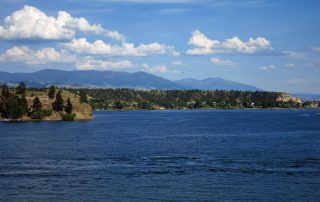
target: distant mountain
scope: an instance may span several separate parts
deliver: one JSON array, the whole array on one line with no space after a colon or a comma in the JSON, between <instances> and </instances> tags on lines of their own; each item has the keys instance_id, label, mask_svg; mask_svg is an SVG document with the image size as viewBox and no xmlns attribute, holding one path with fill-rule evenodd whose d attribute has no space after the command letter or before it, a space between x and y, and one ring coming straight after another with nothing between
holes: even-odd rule
<instances>
[{"instance_id":1,"label":"distant mountain","mask_svg":"<svg viewBox=\"0 0 320 202\"><path fill-rule=\"evenodd\" d=\"M209 77L209 78L201 80L194 79L192 78L188 78L174 81L178 84L191 87L191 88L203 90L217 90L215 89L222 90L232 90L251 91L262 91L262 90L254 86L249 85L231 81L216 77L215 78Z\"/></svg>"},{"instance_id":2,"label":"distant mountain","mask_svg":"<svg viewBox=\"0 0 320 202\"><path fill-rule=\"evenodd\" d=\"M189 89L212 90L233 90L254 91L261 90L258 88L253 86L227 80L220 78L208 78L203 80L199 80L190 78L175 81L171 81L145 72L137 72L133 73L113 71L78 70L71 71L67 71L51 69L47 69L31 73L16 73L0 72L0 83L7 83L11 85L15 85L21 81L25 82L27 86L36 87L45 87L51 85L55 85L64 87L85 88L122 88L145 89L170 89L185 90Z\"/></svg>"},{"instance_id":3,"label":"distant mountain","mask_svg":"<svg viewBox=\"0 0 320 202\"><path fill-rule=\"evenodd\" d=\"M291 95L300 99L303 101L320 101L320 94L316 94L300 93L292 93Z\"/></svg>"},{"instance_id":4,"label":"distant mountain","mask_svg":"<svg viewBox=\"0 0 320 202\"><path fill-rule=\"evenodd\" d=\"M82 71L84 70L67 71L50 69L46 69L32 73L14 73L0 72L0 82L4 83L13 84L23 81L29 86L36 87L44 87L50 85L54 85L70 87L105 88L123 88L146 89L191 89L188 87L157 76L143 72L130 73L126 72L104 71L96 71L92 70Z\"/></svg>"}]
</instances>

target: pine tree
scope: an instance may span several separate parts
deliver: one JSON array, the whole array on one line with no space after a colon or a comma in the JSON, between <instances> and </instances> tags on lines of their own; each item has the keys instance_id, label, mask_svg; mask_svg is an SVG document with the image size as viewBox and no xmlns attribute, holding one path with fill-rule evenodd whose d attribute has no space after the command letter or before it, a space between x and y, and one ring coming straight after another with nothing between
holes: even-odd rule
<instances>
[{"instance_id":1,"label":"pine tree","mask_svg":"<svg viewBox=\"0 0 320 202\"><path fill-rule=\"evenodd\" d=\"M25 95L26 93L26 87L24 82L20 82L18 86L17 85L16 94L19 95Z\"/></svg>"},{"instance_id":2,"label":"pine tree","mask_svg":"<svg viewBox=\"0 0 320 202\"><path fill-rule=\"evenodd\" d=\"M54 99L55 95L55 86L51 85L53 86L50 86L48 94L48 96L50 99Z\"/></svg>"},{"instance_id":3,"label":"pine tree","mask_svg":"<svg viewBox=\"0 0 320 202\"><path fill-rule=\"evenodd\" d=\"M28 111L28 102L24 94L22 94L22 96L17 98L18 103L20 106L23 114L27 113Z\"/></svg>"},{"instance_id":4,"label":"pine tree","mask_svg":"<svg viewBox=\"0 0 320 202\"><path fill-rule=\"evenodd\" d=\"M80 103L87 103L88 102L86 92L82 91L80 91Z\"/></svg>"},{"instance_id":5,"label":"pine tree","mask_svg":"<svg viewBox=\"0 0 320 202\"><path fill-rule=\"evenodd\" d=\"M42 104L39 98L39 97L36 96L33 101L33 105L32 106L33 110L38 111L40 111L42 107Z\"/></svg>"},{"instance_id":6,"label":"pine tree","mask_svg":"<svg viewBox=\"0 0 320 202\"><path fill-rule=\"evenodd\" d=\"M1 94L3 98L7 98L10 97L10 93L9 89L7 85L4 85L0 88L2 88L2 93Z\"/></svg>"},{"instance_id":7,"label":"pine tree","mask_svg":"<svg viewBox=\"0 0 320 202\"><path fill-rule=\"evenodd\" d=\"M68 98L67 101L67 103L65 107L65 112L69 114L72 113L73 106L72 105L70 98Z\"/></svg>"},{"instance_id":8,"label":"pine tree","mask_svg":"<svg viewBox=\"0 0 320 202\"><path fill-rule=\"evenodd\" d=\"M56 94L56 98L55 100L52 104L52 107L54 111L63 111L64 107L64 101L62 97L62 92L61 90Z\"/></svg>"},{"instance_id":9,"label":"pine tree","mask_svg":"<svg viewBox=\"0 0 320 202\"><path fill-rule=\"evenodd\" d=\"M4 112L5 118L13 119L17 119L20 118L24 115L24 111L23 106L21 106L17 97L12 96L7 99L6 98L5 105L5 114Z\"/></svg>"}]
</instances>

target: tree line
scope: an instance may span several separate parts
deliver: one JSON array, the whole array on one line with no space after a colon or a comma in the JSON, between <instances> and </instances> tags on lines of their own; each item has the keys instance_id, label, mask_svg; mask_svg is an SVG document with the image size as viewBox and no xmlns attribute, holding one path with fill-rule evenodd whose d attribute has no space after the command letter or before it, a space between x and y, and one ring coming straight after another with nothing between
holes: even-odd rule
<instances>
[{"instance_id":1,"label":"tree line","mask_svg":"<svg viewBox=\"0 0 320 202\"><path fill-rule=\"evenodd\" d=\"M92 98L88 101L93 109L187 109L210 108L228 109L237 108L296 108L303 107L303 103L292 101L292 100L288 102L278 101L278 98L284 93L274 92L268 92L258 91L254 92L250 91L237 91L233 90L229 91L221 90L162 90L144 90L122 89L73 89L74 92L81 92L86 94Z\"/></svg>"}]
</instances>

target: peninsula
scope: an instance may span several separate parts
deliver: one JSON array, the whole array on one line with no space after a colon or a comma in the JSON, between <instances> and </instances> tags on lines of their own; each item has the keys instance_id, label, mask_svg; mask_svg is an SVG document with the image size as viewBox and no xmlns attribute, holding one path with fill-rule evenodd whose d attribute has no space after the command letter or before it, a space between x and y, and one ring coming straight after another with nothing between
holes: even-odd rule
<instances>
[{"instance_id":1,"label":"peninsula","mask_svg":"<svg viewBox=\"0 0 320 202\"><path fill-rule=\"evenodd\" d=\"M27 121L36 120L57 121L62 120L66 121L79 120L88 120L92 119L92 113L91 106L87 103L87 99L86 95L80 92L71 92L66 89L59 89L53 86L49 88L38 89L34 88L26 88L24 82L21 82L18 86L9 88L6 84L1 87L0 102L0 120L5 121Z\"/></svg>"}]
</instances>

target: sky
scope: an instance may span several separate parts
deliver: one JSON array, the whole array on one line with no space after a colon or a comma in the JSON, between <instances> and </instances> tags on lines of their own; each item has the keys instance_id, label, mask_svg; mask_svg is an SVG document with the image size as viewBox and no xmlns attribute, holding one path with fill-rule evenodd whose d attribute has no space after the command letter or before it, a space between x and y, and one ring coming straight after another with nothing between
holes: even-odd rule
<instances>
[{"instance_id":1,"label":"sky","mask_svg":"<svg viewBox=\"0 0 320 202\"><path fill-rule=\"evenodd\" d=\"M295 93L320 93L320 1L315 0L301 1L279 0L244 0L240 1L224 0L94 0L88 1L66 0L0 0L0 71L13 72L32 72L44 69L118 71L136 72L143 71L172 80L192 77L198 79L217 77L253 85L265 90Z\"/></svg>"}]
</instances>

